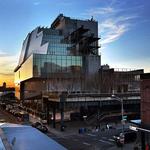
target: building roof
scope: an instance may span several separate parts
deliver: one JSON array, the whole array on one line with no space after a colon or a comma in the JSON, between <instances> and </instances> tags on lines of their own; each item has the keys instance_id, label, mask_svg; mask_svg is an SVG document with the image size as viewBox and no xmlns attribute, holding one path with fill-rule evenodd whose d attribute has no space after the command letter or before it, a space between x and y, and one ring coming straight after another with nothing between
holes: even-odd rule
<instances>
[{"instance_id":1,"label":"building roof","mask_svg":"<svg viewBox=\"0 0 150 150\"><path fill-rule=\"evenodd\" d=\"M134 124L139 125L141 124L141 119L136 119L138 120L130 120L130 122Z\"/></svg>"},{"instance_id":2,"label":"building roof","mask_svg":"<svg viewBox=\"0 0 150 150\"><path fill-rule=\"evenodd\" d=\"M18 125L16 124L4 123L0 125L0 126L4 133L8 141L12 146L13 150L42 150L40 149L46 150L50 149L57 150L68 150L58 143L41 132L34 128L30 126ZM0 146L2 145L1 143Z\"/></svg>"}]
</instances>

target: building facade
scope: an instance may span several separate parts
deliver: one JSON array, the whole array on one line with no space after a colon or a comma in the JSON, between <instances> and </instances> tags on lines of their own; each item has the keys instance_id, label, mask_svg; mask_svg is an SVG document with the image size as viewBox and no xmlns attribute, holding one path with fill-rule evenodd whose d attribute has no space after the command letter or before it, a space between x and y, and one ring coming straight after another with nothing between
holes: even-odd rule
<instances>
[{"instance_id":1,"label":"building facade","mask_svg":"<svg viewBox=\"0 0 150 150\"><path fill-rule=\"evenodd\" d=\"M147 147L149 147L150 149L150 73L146 73L141 75L141 126L142 130L141 133L142 149L143 150Z\"/></svg>"},{"instance_id":2,"label":"building facade","mask_svg":"<svg viewBox=\"0 0 150 150\"><path fill-rule=\"evenodd\" d=\"M90 114L104 110L108 111L114 109L119 108L120 104L116 103L117 107L113 107L115 103L111 98L113 91L117 94L126 98L126 107L136 105L135 109L139 107L139 82L138 77L144 70L116 71L106 66L101 66L101 56L99 55L98 34L98 22L92 19L86 20L73 19L60 14L54 21L49 28L42 27L38 27L28 34L23 43L20 57L18 65L15 69L15 91L16 97L23 102L24 106L32 108L37 111L37 115L40 111L42 116L45 113L48 123L50 119L49 114L53 111L53 118L54 126L55 128L56 112L60 112L61 116L61 123L63 126L64 114L65 111L80 111L80 114L84 114L84 112L91 112ZM134 94L131 92L138 92ZM40 98L40 101L36 100ZM32 101L25 101L30 100Z\"/></svg>"},{"instance_id":3,"label":"building facade","mask_svg":"<svg viewBox=\"0 0 150 150\"><path fill-rule=\"evenodd\" d=\"M111 68L107 65L102 65L99 71L99 88L101 93L140 93L140 74L143 74L144 72L144 70L143 69L139 69L137 70L133 69Z\"/></svg>"},{"instance_id":4,"label":"building facade","mask_svg":"<svg viewBox=\"0 0 150 150\"><path fill-rule=\"evenodd\" d=\"M93 75L97 74L101 64L100 55L98 55L98 39L98 22L94 21L93 19L89 20L83 20L71 19L70 17L66 17L61 14L54 20L50 28L38 27L28 34L26 38L23 43L20 57L18 65L14 70L15 74L16 96L20 99L29 99L37 96L41 96L43 92L58 91L58 92L65 91L69 92L86 91L92 91L88 88L86 83L91 79ZM94 92L97 89L93 89Z\"/></svg>"}]
</instances>

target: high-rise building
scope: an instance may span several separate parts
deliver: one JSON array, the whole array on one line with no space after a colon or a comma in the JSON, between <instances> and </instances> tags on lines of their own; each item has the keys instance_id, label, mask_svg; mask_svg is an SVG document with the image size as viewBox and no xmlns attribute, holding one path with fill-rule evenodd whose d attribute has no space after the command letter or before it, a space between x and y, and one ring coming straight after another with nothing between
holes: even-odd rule
<instances>
[{"instance_id":1,"label":"high-rise building","mask_svg":"<svg viewBox=\"0 0 150 150\"><path fill-rule=\"evenodd\" d=\"M98 53L98 39L98 22L92 19L88 20L70 19L72 18L64 16L61 13L54 21L49 28L42 27L38 27L28 34L25 40L24 40L19 61L18 66L14 69L15 74L16 96L20 99L29 99L33 97L41 96L43 92L52 91L63 92L61 91L74 92L85 91L89 91L89 88L86 83L96 74L97 74L101 64L100 56ZM94 88L93 91L97 91Z\"/></svg>"}]
</instances>

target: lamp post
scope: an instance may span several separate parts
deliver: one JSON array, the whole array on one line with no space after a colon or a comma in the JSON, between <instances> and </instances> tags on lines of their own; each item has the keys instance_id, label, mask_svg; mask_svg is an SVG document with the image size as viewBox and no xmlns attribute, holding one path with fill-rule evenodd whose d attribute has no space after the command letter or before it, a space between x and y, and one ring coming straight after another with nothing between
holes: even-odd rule
<instances>
[{"instance_id":1,"label":"lamp post","mask_svg":"<svg viewBox=\"0 0 150 150\"><path fill-rule=\"evenodd\" d=\"M123 145L124 143L124 113L123 100L122 98L118 97L117 96L113 94L112 97L113 98L121 103L121 114L122 118L121 116L122 120L121 118L122 130L122 136L121 136L123 140Z\"/></svg>"}]
</instances>

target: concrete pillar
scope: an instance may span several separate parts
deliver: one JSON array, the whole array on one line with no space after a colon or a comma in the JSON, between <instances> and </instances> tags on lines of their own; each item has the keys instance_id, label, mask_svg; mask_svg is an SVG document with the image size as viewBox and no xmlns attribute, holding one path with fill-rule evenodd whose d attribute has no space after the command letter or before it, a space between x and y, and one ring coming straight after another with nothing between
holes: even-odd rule
<instances>
[{"instance_id":1,"label":"concrete pillar","mask_svg":"<svg viewBox=\"0 0 150 150\"><path fill-rule=\"evenodd\" d=\"M56 128L56 106L54 102L53 107L53 128Z\"/></svg>"},{"instance_id":2,"label":"concrete pillar","mask_svg":"<svg viewBox=\"0 0 150 150\"><path fill-rule=\"evenodd\" d=\"M142 150L145 150L145 132L141 132L141 144L142 148L141 146Z\"/></svg>"},{"instance_id":3,"label":"concrete pillar","mask_svg":"<svg viewBox=\"0 0 150 150\"><path fill-rule=\"evenodd\" d=\"M50 124L50 120L49 109L50 105L49 107L49 102L47 102L46 105L46 113L47 123Z\"/></svg>"},{"instance_id":4,"label":"concrete pillar","mask_svg":"<svg viewBox=\"0 0 150 150\"><path fill-rule=\"evenodd\" d=\"M62 108L60 110L61 110L61 131L63 131L64 130L64 109L62 105ZM63 104L62 104L63 105Z\"/></svg>"},{"instance_id":5,"label":"concrete pillar","mask_svg":"<svg viewBox=\"0 0 150 150\"><path fill-rule=\"evenodd\" d=\"M61 94L63 95L60 95L60 106L61 120L61 131L64 131L64 103L66 98L65 95Z\"/></svg>"},{"instance_id":6,"label":"concrete pillar","mask_svg":"<svg viewBox=\"0 0 150 150\"><path fill-rule=\"evenodd\" d=\"M100 120L99 122L100 118L100 102L98 102L97 111L97 126L100 127Z\"/></svg>"}]
</instances>

